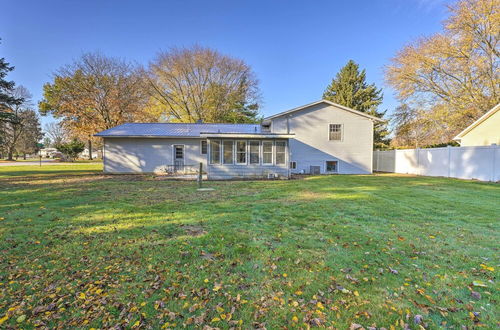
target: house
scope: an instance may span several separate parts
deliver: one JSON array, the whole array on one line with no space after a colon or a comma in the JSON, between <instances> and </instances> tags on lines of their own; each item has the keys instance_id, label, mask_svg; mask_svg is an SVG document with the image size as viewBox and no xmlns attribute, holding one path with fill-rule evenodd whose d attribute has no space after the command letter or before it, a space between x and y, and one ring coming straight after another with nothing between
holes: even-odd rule
<instances>
[{"instance_id":1,"label":"house","mask_svg":"<svg viewBox=\"0 0 500 330\"><path fill-rule=\"evenodd\" d=\"M462 146L486 146L494 144L500 145L500 103L494 107L458 134L454 139Z\"/></svg>"},{"instance_id":2,"label":"house","mask_svg":"<svg viewBox=\"0 0 500 330\"><path fill-rule=\"evenodd\" d=\"M286 179L293 173L326 174L330 173L347 174L372 174L373 134L373 123L383 120L364 113L324 100L315 102L265 118L261 124L162 123L127 123L95 134L104 139L104 171L108 173L149 173L154 172L184 170L189 167L196 168L201 162L210 179L257 178L277 177Z\"/></svg>"}]
</instances>

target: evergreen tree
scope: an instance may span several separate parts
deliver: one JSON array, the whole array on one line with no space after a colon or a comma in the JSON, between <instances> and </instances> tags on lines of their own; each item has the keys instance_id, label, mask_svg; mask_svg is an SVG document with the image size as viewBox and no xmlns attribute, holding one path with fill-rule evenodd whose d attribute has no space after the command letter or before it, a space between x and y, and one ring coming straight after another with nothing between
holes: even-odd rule
<instances>
[{"instance_id":1,"label":"evergreen tree","mask_svg":"<svg viewBox=\"0 0 500 330\"><path fill-rule=\"evenodd\" d=\"M13 119L8 110L14 105L18 105L22 103L24 99L13 97L12 93L15 87L15 83L12 81L8 81L5 79L8 73L14 69L14 67L9 65L4 58L0 58L0 120L11 120Z\"/></svg>"},{"instance_id":2,"label":"evergreen tree","mask_svg":"<svg viewBox=\"0 0 500 330\"><path fill-rule=\"evenodd\" d=\"M381 118L385 115L386 111L378 111L378 107L382 102L383 99L382 90L377 88L374 84L367 84L366 79L366 74L365 70L359 70L359 65L352 60L349 61L337 74L330 84L323 93L323 99L363 112L376 117ZM374 146L377 148L383 148L387 146L389 141L388 136L387 123L376 123L374 127Z\"/></svg>"}]
</instances>

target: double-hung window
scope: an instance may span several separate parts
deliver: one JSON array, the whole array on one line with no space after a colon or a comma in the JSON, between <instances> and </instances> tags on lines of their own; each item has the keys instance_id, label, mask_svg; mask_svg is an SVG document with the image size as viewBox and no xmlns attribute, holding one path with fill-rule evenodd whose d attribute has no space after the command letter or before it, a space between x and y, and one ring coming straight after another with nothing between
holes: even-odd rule
<instances>
[{"instance_id":1,"label":"double-hung window","mask_svg":"<svg viewBox=\"0 0 500 330\"><path fill-rule=\"evenodd\" d=\"M233 164L233 153L234 155L233 146L233 141L231 140L224 140L223 143L223 163L226 164Z\"/></svg>"},{"instance_id":2,"label":"double-hung window","mask_svg":"<svg viewBox=\"0 0 500 330\"><path fill-rule=\"evenodd\" d=\"M239 164L246 164L246 153L247 145L246 141L236 141L236 163Z\"/></svg>"},{"instance_id":3,"label":"double-hung window","mask_svg":"<svg viewBox=\"0 0 500 330\"><path fill-rule=\"evenodd\" d=\"M263 141L262 144L262 156L263 160L262 161L264 165L272 165L273 163L273 142L271 141Z\"/></svg>"},{"instance_id":4,"label":"double-hung window","mask_svg":"<svg viewBox=\"0 0 500 330\"><path fill-rule=\"evenodd\" d=\"M329 127L329 140L334 141L342 141L342 124L330 124Z\"/></svg>"},{"instance_id":5,"label":"double-hung window","mask_svg":"<svg viewBox=\"0 0 500 330\"><path fill-rule=\"evenodd\" d=\"M250 164L259 164L260 162L260 142L258 141L249 141L249 156Z\"/></svg>"},{"instance_id":6,"label":"double-hung window","mask_svg":"<svg viewBox=\"0 0 500 330\"><path fill-rule=\"evenodd\" d=\"M220 164L221 162L221 142L217 140L211 140L210 143L210 164Z\"/></svg>"},{"instance_id":7,"label":"double-hung window","mask_svg":"<svg viewBox=\"0 0 500 330\"><path fill-rule=\"evenodd\" d=\"M275 144L275 157L276 165L282 165L286 163L286 142L284 141L276 141Z\"/></svg>"}]
</instances>

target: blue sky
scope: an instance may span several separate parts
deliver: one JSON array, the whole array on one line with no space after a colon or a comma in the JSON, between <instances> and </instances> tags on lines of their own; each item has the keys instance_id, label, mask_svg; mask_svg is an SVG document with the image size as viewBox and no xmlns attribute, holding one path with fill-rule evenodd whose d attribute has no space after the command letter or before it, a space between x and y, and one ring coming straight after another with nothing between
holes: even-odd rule
<instances>
[{"instance_id":1,"label":"blue sky","mask_svg":"<svg viewBox=\"0 0 500 330\"><path fill-rule=\"evenodd\" d=\"M3 0L0 15L0 57L4 57L17 68L7 77L27 87L32 93L36 102L42 98L42 85L51 80L51 73L61 66L70 62L84 52L99 50L108 55L122 57L145 65L160 50L175 46L189 46L195 44L211 47L223 53L243 59L253 68L259 80L263 98L262 114L268 115L320 99L323 91L337 72L351 58L366 69L368 81L384 89L384 101L382 108L391 111L397 104L390 89L383 83L383 68L401 47L415 38L437 32L447 15L446 0L286 1L277 0L257 1L227 1L211 0L197 1L63 0L30 1L20 0ZM52 119L43 117L44 124Z\"/></svg>"}]
</instances>

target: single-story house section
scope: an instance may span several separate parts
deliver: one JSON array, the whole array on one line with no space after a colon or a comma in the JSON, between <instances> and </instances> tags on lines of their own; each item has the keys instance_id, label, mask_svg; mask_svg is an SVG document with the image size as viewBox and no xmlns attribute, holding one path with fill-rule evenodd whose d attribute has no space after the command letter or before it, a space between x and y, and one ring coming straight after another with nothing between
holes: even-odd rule
<instances>
[{"instance_id":1,"label":"single-story house section","mask_svg":"<svg viewBox=\"0 0 500 330\"><path fill-rule=\"evenodd\" d=\"M127 123L95 134L104 139L104 172L109 173L149 173L196 168L202 163L209 179L259 178L289 178L291 173L322 174L372 174L373 134L373 123L383 120L364 113L324 100L316 102L267 117L259 124L168 123Z\"/></svg>"},{"instance_id":2,"label":"single-story house section","mask_svg":"<svg viewBox=\"0 0 500 330\"><path fill-rule=\"evenodd\" d=\"M500 104L498 104L487 112L457 135L454 139L459 142L461 146L486 146L494 144L500 145Z\"/></svg>"}]
</instances>

